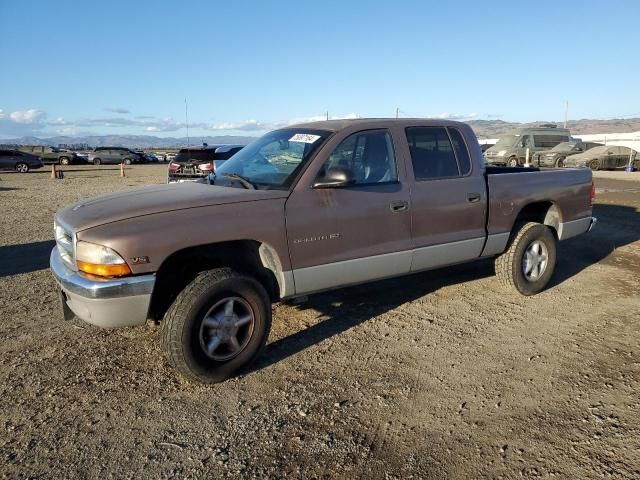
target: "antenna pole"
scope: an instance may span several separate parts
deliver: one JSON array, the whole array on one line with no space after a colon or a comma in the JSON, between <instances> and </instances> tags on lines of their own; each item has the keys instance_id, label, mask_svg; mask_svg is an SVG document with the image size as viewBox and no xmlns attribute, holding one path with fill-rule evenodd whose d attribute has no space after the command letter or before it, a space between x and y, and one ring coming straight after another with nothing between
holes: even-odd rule
<instances>
[{"instance_id":1,"label":"antenna pole","mask_svg":"<svg viewBox=\"0 0 640 480\"><path fill-rule=\"evenodd\" d=\"M564 124L564 128L567 128L567 123L568 115L569 103L567 99L566 102L565 109Z\"/></svg>"},{"instance_id":2,"label":"antenna pole","mask_svg":"<svg viewBox=\"0 0 640 480\"><path fill-rule=\"evenodd\" d=\"M399 107L396 107L395 118L398 119L399 117Z\"/></svg>"},{"instance_id":3,"label":"antenna pole","mask_svg":"<svg viewBox=\"0 0 640 480\"><path fill-rule=\"evenodd\" d=\"M186 126L187 142L187 146L190 146L189 132L188 113L188 103L186 97L185 98L185 122Z\"/></svg>"}]
</instances>

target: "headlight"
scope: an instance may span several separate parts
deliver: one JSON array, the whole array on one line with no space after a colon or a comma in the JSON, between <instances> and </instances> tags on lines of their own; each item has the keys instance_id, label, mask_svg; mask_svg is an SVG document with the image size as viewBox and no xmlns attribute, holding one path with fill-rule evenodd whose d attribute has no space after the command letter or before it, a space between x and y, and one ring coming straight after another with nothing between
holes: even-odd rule
<instances>
[{"instance_id":1,"label":"headlight","mask_svg":"<svg viewBox=\"0 0 640 480\"><path fill-rule=\"evenodd\" d=\"M497 155L498 156L502 157L503 156L506 154L506 150L502 150L498 152Z\"/></svg>"},{"instance_id":2,"label":"headlight","mask_svg":"<svg viewBox=\"0 0 640 480\"><path fill-rule=\"evenodd\" d=\"M76 262L77 266L80 271L94 275L105 277L115 277L129 275L132 273L130 269L122 257L109 247L104 246L82 241L78 241L76 247Z\"/></svg>"}]
</instances>

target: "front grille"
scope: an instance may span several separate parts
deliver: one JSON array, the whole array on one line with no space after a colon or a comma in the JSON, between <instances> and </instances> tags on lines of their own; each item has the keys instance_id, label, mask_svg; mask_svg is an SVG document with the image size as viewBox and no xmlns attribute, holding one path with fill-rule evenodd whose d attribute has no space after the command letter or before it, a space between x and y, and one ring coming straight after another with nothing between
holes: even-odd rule
<instances>
[{"instance_id":1,"label":"front grille","mask_svg":"<svg viewBox=\"0 0 640 480\"><path fill-rule=\"evenodd\" d=\"M69 267L75 270L74 247L74 235L70 230L64 227L57 222L54 222L54 233L57 249L64 263Z\"/></svg>"}]
</instances>

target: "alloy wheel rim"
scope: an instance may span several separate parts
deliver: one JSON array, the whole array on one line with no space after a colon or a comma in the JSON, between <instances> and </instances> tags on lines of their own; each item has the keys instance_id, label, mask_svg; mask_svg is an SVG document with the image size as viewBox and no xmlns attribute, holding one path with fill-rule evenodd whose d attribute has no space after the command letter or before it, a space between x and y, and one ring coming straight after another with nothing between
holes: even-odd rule
<instances>
[{"instance_id":1,"label":"alloy wheel rim","mask_svg":"<svg viewBox=\"0 0 640 480\"><path fill-rule=\"evenodd\" d=\"M545 273L548 263L548 251L546 246L541 240L534 240L527 248L523 257L522 264L522 270L526 279L531 282L537 281Z\"/></svg>"},{"instance_id":2,"label":"alloy wheel rim","mask_svg":"<svg viewBox=\"0 0 640 480\"><path fill-rule=\"evenodd\" d=\"M214 304L206 313L200 325L199 340L203 353L212 360L219 361L227 361L239 355L247 346L253 334L255 326L255 316L252 308L245 300L239 297L226 297Z\"/></svg>"}]
</instances>

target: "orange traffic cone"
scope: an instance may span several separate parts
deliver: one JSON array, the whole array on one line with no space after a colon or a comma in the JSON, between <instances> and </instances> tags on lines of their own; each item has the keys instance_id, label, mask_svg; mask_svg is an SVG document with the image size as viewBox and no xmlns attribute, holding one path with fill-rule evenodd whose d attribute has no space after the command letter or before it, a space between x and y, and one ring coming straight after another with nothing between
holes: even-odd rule
<instances>
[{"instance_id":1,"label":"orange traffic cone","mask_svg":"<svg viewBox=\"0 0 640 480\"><path fill-rule=\"evenodd\" d=\"M124 163L121 163L120 173L120 177L125 177Z\"/></svg>"}]
</instances>

